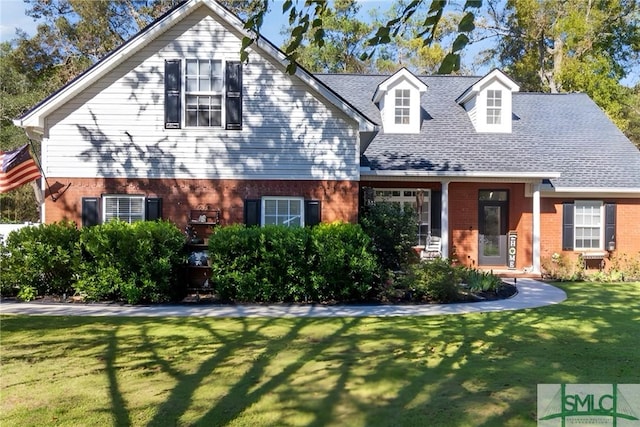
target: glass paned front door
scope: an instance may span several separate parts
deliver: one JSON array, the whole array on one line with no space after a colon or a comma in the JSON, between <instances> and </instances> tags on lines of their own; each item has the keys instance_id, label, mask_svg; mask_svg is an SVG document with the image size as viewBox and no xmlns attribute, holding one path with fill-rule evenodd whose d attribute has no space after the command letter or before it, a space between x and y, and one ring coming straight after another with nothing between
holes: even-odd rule
<instances>
[{"instance_id":1,"label":"glass paned front door","mask_svg":"<svg viewBox=\"0 0 640 427\"><path fill-rule=\"evenodd\" d=\"M481 191L479 199L479 244L478 248L479 256L479 265L495 265L499 266L506 265L507 256L508 204L508 196L506 191Z\"/></svg>"}]
</instances>

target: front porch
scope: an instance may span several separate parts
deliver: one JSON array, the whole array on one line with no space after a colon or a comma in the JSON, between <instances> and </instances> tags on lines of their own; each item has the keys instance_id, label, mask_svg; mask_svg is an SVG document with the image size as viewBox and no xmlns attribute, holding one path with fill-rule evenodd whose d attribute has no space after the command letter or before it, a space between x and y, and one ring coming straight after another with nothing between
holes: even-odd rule
<instances>
[{"instance_id":1,"label":"front porch","mask_svg":"<svg viewBox=\"0 0 640 427\"><path fill-rule=\"evenodd\" d=\"M409 179L383 179L376 177L374 181L361 183L363 188L367 188L374 199L364 203L381 201L412 207L416 210L418 227L416 247L427 248L430 236L437 236L439 250L431 251L447 258L451 258L468 267L499 271L505 277L541 278L541 226L540 179L522 179L518 183L505 178L481 179L443 179L438 181ZM427 255L431 253L423 249L422 254Z\"/></svg>"}]
</instances>

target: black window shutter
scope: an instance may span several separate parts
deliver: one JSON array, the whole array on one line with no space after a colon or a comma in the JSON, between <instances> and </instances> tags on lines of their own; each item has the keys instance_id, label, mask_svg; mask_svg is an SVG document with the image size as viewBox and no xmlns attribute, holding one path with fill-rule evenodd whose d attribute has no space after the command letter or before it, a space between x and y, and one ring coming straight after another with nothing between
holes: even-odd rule
<instances>
[{"instance_id":1,"label":"black window shutter","mask_svg":"<svg viewBox=\"0 0 640 427\"><path fill-rule=\"evenodd\" d=\"M562 246L563 250L574 250L574 203L570 202L564 202L563 205L563 221L562 242Z\"/></svg>"},{"instance_id":2,"label":"black window shutter","mask_svg":"<svg viewBox=\"0 0 640 427\"><path fill-rule=\"evenodd\" d=\"M321 202L317 200L305 200L305 226L313 226L318 225L321 221Z\"/></svg>"},{"instance_id":3,"label":"black window shutter","mask_svg":"<svg viewBox=\"0 0 640 427\"><path fill-rule=\"evenodd\" d=\"M86 197L82 199L82 227L97 225L100 223L99 199L98 197Z\"/></svg>"},{"instance_id":4,"label":"black window shutter","mask_svg":"<svg viewBox=\"0 0 640 427\"><path fill-rule=\"evenodd\" d=\"M226 124L226 129L235 130L242 130L242 63L238 61L230 61L226 63L226 74L225 78L226 86L226 98L225 102Z\"/></svg>"},{"instance_id":5,"label":"black window shutter","mask_svg":"<svg viewBox=\"0 0 640 427\"><path fill-rule=\"evenodd\" d=\"M609 242L614 242L615 246L616 236L616 203L605 203L605 239L604 246L606 250L609 246Z\"/></svg>"},{"instance_id":6,"label":"black window shutter","mask_svg":"<svg viewBox=\"0 0 640 427\"><path fill-rule=\"evenodd\" d=\"M177 129L181 128L181 60L165 60L165 129Z\"/></svg>"},{"instance_id":7,"label":"black window shutter","mask_svg":"<svg viewBox=\"0 0 640 427\"><path fill-rule=\"evenodd\" d=\"M162 198L147 198L146 200L145 219L148 221L152 221L162 219Z\"/></svg>"},{"instance_id":8,"label":"black window shutter","mask_svg":"<svg viewBox=\"0 0 640 427\"><path fill-rule=\"evenodd\" d=\"M432 235L437 236L441 236L441 216L442 206L441 191L433 191L432 189L431 194L431 231Z\"/></svg>"},{"instance_id":9,"label":"black window shutter","mask_svg":"<svg viewBox=\"0 0 640 427\"><path fill-rule=\"evenodd\" d=\"M257 199L254 200L250 199L246 199L244 206L244 218L246 226L260 226L261 222L261 200Z\"/></svg>"}]
</instances>

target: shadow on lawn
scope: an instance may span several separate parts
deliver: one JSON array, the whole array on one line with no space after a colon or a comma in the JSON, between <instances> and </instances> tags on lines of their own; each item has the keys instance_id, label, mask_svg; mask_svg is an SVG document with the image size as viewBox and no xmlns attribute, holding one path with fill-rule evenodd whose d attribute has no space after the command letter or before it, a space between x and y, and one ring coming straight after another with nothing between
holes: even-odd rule
<instances>
[{"instance_id":1,"label":"shadow on lawn","mask_svg":"<svg viewBox=\"0 0 640 427\"><path fill-rule=\"evenodd\" d=\"M570 297L564 304L523 311L451 316L396 318L287 319L240 319L220 321L215 319L66 319L42 324L43 328L85 327L95 333L95 339L58 343L87 351L102 349L114 423L122 427L136 424L131 392L121 370L167 376L172 387L164 392L147 425L261 425L381 425L536 425L536 386L540 383L640 383L638 347L640 343L638 291L610 293L605 286L586 290L578 285L566 285ZM172 333L159 336L153 329L170 324ZM11 329L16 319L3 320L3 330ZM194 368L185 371L185 363Z\"/></svg>"}]
</instances>

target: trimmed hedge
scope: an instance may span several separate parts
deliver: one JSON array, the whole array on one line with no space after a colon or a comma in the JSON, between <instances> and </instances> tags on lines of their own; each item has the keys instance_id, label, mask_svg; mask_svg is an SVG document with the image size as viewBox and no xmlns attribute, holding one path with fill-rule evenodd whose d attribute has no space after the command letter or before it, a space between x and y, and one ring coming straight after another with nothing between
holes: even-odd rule
<instances>
[{"instance_id":1,"label":"trimmed hedge","mask_svg":"<svg viewBox=\"0 0 640 427\"><path fill-rule=\"evenodd\" d=\"M358 225L339 223L317 225L312 228L290 228L278 226L271 226L260 228L247 228L238 225L220 228L209 238L209 250L214 288L221 298L232 301L255 302L281 301L285 302L312 301L316 302L362 300L366 298L377 279L378 264L372 251L371 240Z\"/></svg>"},{"instance_id":2,"label":"trimmed hedge","mask_svg":"<svg viewBox=\"0 0 640 427\"><path fill-rule=\"evenodd\" d=\"M5 245L0 245L0 291L3 296L14 295L20 291L28 300L30 296L56 294L60 295L73 293L72 286L77 277L77 263L80 253L77 244L80 233L73 222L62 222L53 224L44 224L37 226L24 227L9 234Z\"/></svg>"},{"instance_id":3,"label":"trimmed hedge","mask_svg":"<svg viewBox=\"0 0 640 427\"><path fill-rule=\"evenodd\" d=\"M86 227L81 230L79 245L82 251L82 259L78 269L79 277L74 289L92 300L124 300L132 304L143 302L157 303L175 299L177 295L179 266L185 263L184 246L184 235L174 224L164 221L143 221L130 224L119 221L110 222L92 227Z\"/></svg>"},{"instance_id":4,"label":"trimmed hedge","mask_svg":"<svg viewBox=\"0 0 640 427\"><path fill-rule=\"evenodd\" d=\"M184 235L174 224L167 222L138 222L131 224L115 221L78 230L74 223L66 222L41 225L36 227L25 227L8 235L7 244L0 249L0 276L2 296L18 294L21 299L30 300L37 296L79 293L89 300L123 300L131 303L167 301L179 297L181 287L178 282L178 273L186 258L184 251Z\"/></svg>"}]
</instances>

